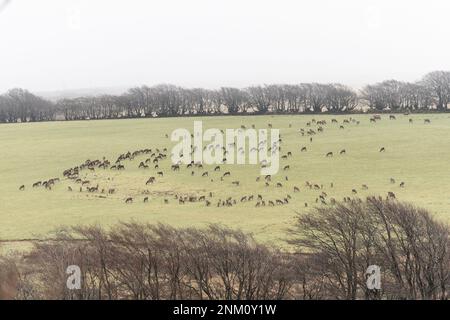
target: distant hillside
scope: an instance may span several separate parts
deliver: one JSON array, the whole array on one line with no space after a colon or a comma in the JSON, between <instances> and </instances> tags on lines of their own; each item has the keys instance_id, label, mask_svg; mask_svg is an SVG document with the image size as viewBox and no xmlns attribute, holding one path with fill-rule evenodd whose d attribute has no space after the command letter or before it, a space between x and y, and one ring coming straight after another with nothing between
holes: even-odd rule
<instances>
[{"instance_id":1,"label":"distant hillside","mask_svg":"<svg viewBox=\"0 0 450 320\"><path fill-rule=\"evenodd\" d=\"M37 92L36 94L47 99L54 101L65 98L74 98L84 96L97 96L106 94L111 95L119 95L127 91L129 87L103 87L99 88L87 88L73 89L54 91L49 91Z\"/></svg>"}]
</instances>

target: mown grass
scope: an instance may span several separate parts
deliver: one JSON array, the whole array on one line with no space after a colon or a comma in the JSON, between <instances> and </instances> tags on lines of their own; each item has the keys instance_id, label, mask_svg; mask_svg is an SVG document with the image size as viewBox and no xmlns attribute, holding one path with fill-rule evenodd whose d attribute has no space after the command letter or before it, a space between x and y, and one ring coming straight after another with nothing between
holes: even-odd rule
<instances>
[{"instance_id":1,"label":"mown grass","mask_svg":"<svg viewBox=\"0 0 450 320\"><path fill-rule=\"evenodd\" d=\"M449 161L450 157L450 117L444 114L400 116L391 121L386 114L378 123L369 123L369 115L352 115L361 123L344 124L344 129L338 129L347 116L260 116L148 119L9 124L0 125L0 239L19 239L43 235L61 225L88 224L96 223L107 226L131 219L153 223L161 222L177 226L203 226L209 223L219 223L253 233L258 240L282 245L286 230L293 222L297 212L303 212L316 204L316 199L321 192L337 199L352 195L352 189L356 189L359 196L394 192L400 200L409 201L432 210L441 221L449 221L450 198L448 193L450 189ZM94 185L99 184L101 188L115 187L118 193L101 199L98 194L78 192L79 186L64 179L50 191L30 188L33 182L54 177L62 177L63 170L88 160L107 158L114 161L120 153L145 148L168 148L169 152L174 143L164 137L178 127L193 131L193 120L202 120L204 128L238 128L242 125L266 128L268 123L279 129L283 140L281 154L291 151L294 156L281 162L282 166L289 164L291 168L288 172L280 171L269 188L254 180L259 174L259 167L250 165L240 166L234 165L222 166L222 173L213 173L212 168L204 168L210 172L210 178L202 178L198 173L192 178L190 169L183 168L178 174L169 170L170 160L165 160L160 166L166 175L151 186L145 186L146 178L157 174L155 169L143 170L136 167L146 156L125 163L126 171L98 170L94 173L82 172ZM288 193L292 198L289 204L272 207L255 208L256 201L238 204L232 207L216 207L217 199L231 196L239 200L242 195L261 194L266 200L284 198ZM211 191L214 195L211 207L206 207L204 202L178 204L169 193L206 194ZM327 120L324 132L314 136L312 141L297 132L313 119ZM306 181L324 186L322 190L311 190L304 185ZM152 192L149 203L144 205L142 192L147 189ZM219 178L225 170L231 171L231 177L221 182ZM126 205L123 200L130 195L135 199L134 204ZM230 183L238 179L241 185L237 188ZM324 157L329 150L335 154L332 158ZM338 118L339 124L331 124L331 118ZM307 146L308 152L300 152L300 146ZM293 186L298 186L301 191L293 194ZM277 189L274 184L279 181L284 185ZM379 147L386 147L386 152L380 154ZM424 118L429 118L432 124L424 124ZM73 192L66 191L69 185L75 188ZM346 149L346 155L337 154L342 149ZM26 187L25 191L18 190L23 183ZM396 179L396 184L389 183L391 177ZM370 189L363 190L361 184L366 184ZM164 198L169 198L169 204L164 204ZM405 188L398 187L403 180Z\"/></svg>"}]
</instances>

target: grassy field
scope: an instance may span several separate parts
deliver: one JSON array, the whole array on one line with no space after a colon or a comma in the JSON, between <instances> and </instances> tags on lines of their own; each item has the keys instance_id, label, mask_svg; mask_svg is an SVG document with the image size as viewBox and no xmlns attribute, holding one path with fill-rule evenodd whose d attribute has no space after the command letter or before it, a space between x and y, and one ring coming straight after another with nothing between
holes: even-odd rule
<instances>
[{"instance_id":1,"label":"grassy field","mask_svg":"<svg viewBox=\"0 0 450 320\"><path fill-rule=\"evenodd\" d=\"M339 128L346 116L257 116L153 119L7 124L0 126L0 239L18 239L44 235L61 225L98 223L105 226L132 219L139 221L168 223L175 226L202 226L209 223L220 223L252 232L260 241L282 243L285 229L291 225L296 212L302 212L316 205L316 198L323 192L339 200L346 196L352 196L352 189L357 190L359 196L394 192L400 200L410 201L430 209L441 221L450 221L450 176L449 172L450 150L450 116L443 114L426 115L397 116L397 120L390 120L386 114L376 123L370 123L368 115L353 115L360 123L344 124L344 129ZM204 128L238 128L242 125L266 128L268 123L280 129L283 140L281 154L291 151L293 156L281 162L282 166L289 164L291 169L285 172L280 170L269 187L255 180L259 173L259 166L222 165L222 172L213 172L212 167L196 171L196 176L191 176L191 170L183 167L179 173L170 170L170 150L174 144L164 136L177 128L186 128L193 131L193 120L203 120ZM144 184L149 176L156 176L156 169L138 169L138 164L147 157L141 156L132 161L123 161L126 171L117 171L98 169L94 172L84 171L80 175L103 188L117 188L116 194L103 196L99 193L79 192L79 185L62 178L63 170L81 164L87 159L101 159L105 157L113 162L119 154L143 148L167 148L169 157L160 164L165 176L149 187ZM288 204L255 208L256 201L239 203L240 196L261 194L266 200L292 196ZM172 193L206 195L213 191L212 206L206 207L204 202L180 204L173 197ZM311 143L308 136L299 134L299 128L309 129L305 124L313 119L328 121L323 132L314 136ZM58 176L62 181L50 191L31 187L32 183ZM232 207L216 207L217 199L235 198L239 202ZM308 189L306 181L323 186L322 190ZM231 177L220 182L220 177L224 171L231 171ZM149 203L143 203L145 189L151 193ZM124 204L126 197L134 197L134 204ZM209 178L202 178L200 173L209 170ZM240 180L240 187L231 185L232 180ZM324 157L330 150L334 153L334 157ZM301 188L299 193L293 193L293 186ZM336 118L340 124L331 124L331 118ZM307 146L307 152L300 152L300 146ZM275 182L281 182L284 187L276 188ZM431 124L424 124L424 118L430 118ZM346 149L346 155L339 155L340 149ZM400 189L399 182L405 182L405 187ZM361 188L362 184L368 185L368 191ZM390 178L395 178L396 184L390 184ZM25 185L25 191L19 191L20 185ZM380 153L380 147L385 147L386 152ZM73 192L67 191L69 185L74 188ZM166 205L163 199L170 199Z\"/></svg>"}]
</instances>

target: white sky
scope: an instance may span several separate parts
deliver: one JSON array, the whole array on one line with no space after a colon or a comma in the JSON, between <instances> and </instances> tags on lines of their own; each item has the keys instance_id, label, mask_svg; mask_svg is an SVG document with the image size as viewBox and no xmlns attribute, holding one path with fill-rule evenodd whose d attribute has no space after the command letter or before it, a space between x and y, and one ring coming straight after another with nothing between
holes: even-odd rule
<instances>
[{"instance_id":1,"label":"white sky","mask_svg":"<svg viewBox=\"0 0 450 320\"><path fill-rule=\"evenodd\" d=\"M0 13L0 93L12 87L23 87L33 91L44 91L96 87L130 86L144 84L171 83L188 87L205 87L212 88L228 85L243 87L250 84L316 82L340 82L357 87L369 83L391 78L414 81L425 73L437 69L450 70L450 0L428 0L424 1L402 0L315 0L307 1L271 0L130 0L124 1L104 0L12 0Z\"/></svg>"}]
</instances>

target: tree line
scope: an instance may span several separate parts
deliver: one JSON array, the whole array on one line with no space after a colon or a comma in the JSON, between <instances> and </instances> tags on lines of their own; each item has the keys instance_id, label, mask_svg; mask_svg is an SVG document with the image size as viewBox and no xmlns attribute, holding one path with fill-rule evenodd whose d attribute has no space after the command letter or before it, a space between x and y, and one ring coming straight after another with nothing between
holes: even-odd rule
<instances>
[{"instance_id":1,"label":"tree line","mask_svg":"<svg viewBox=\"0 0 450 320\"><path fill-rule=\"evenodd\" d=\"M5 123L64 120L116 119L123 118L160 117L206 115L266 114L333 113L368 112L421 112L432 111L447 112L450 99L450 71L435 71L427 74L419 81L413 83L394 80L390 80L368 85L358 91L341 84L306 83L294 85L275 85L253 86L246 88L223 87L217 90L211 90L199 88L189 89L171 85L144 86L132 88L122 95L85 96L71 99L62 99L52 102L37 96L23 89L13 89L0 96L0 122Z\"/></svg>"},{"instance_id":2,"label":"tree line","mask_svg":"<svg viewBox=\"0 0 450 320\"><path fill-rule=\"evenodd\" d=\"M292 250L282 250L255 241L252 236L239 231L215 225L203 229L175 227L137 223L123 223L108 230L95 226L78 227L59 231L52 241L34 243L33 249L25 254L0 258L0 296L20 299L238 299L449 299L450 278L449 226L436 221L427 210L392 199L370 197L364 200L357 198L314 209L298 216L295 224L290 228L286 238ZM68 290L66 268L72 264L81 268L81 289ZM367 286L367 268L374 264L381 268L381 286L378 290Z\"/></svg>"}]
</instances>

